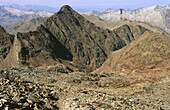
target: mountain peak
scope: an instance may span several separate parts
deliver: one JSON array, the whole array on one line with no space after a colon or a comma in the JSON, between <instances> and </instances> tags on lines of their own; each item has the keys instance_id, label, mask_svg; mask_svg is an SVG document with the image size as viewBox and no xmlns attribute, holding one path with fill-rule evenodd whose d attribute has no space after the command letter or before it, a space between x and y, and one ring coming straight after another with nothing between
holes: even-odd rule
<instances>
[{"instance_id":1,"label":"mountain peak","mask_svg":"<svg viewBox=\"0 0 170 110\"><path fill-rule=\"evenodd\" d=\"M0 32L5 32L4 28L3 27L2 28L0 24Z\"/></svg>"},{"instance_id":2,"label":"mountain peak","mask_svg":"<svg viewBox=\"0 0 170 110\"><path fill-rule=\"evenodd\" d=\"M60 11L68 11L73 10L69 5L65 5L61 7Z\"/></svg>"},{"instance_id":3,"label":"mountain peak","mask_svg":"<svg viewBox=\"0 0 170 110\"><path fill-rule=\"evenodd\" d=\"M88 15L92 15L97 16L101 13L100 12L92 10L92 11L87 12L84 14Z\"/></svg>"},{"instance_id":4,"label":"mountain peak","mask_svg":"<svg viewBox=\"0 0 170 110\"><path fill-rule=\"evenodd\" d=\"M105 10L101 13L107 13L115 11L116 10L114 10L110 8L109 8Z\"/></svg>"},{"instance_id":5,"label":"mountain peak","mask_svg":"<svg viewBox=\"0 0 170 110\"><path fill-rule=\"evenodd\" d=\"M81 10L78 9L76 12L78 12L80 14L84 14L85 12Z\"/></svg>"},{"instance_id":6,"label":"mountain peak","mask_svg":"<svg viewBox=\"0 0 170 110\"><path fill-rule=\"evenodd\" d=\"M153 8L155 9L159 9L161 7L158 5L154 5Z\"/></svg>"}]
</instances>

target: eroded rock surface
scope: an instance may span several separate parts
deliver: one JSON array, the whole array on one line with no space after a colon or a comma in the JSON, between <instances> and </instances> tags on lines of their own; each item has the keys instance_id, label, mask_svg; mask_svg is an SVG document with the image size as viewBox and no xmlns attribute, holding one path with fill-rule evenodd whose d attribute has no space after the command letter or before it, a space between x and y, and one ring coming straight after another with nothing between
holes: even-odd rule
<instances>
[{"instance_id":1,"label":"eroded rock surface","mask_svg":"<svg viewBox=\"0 0 170 110\"><path fill-rule=\"evenodd\" d=\"M45 109L68 110L80 109L93 110L128 109L126 110L137 109L141 110L146 109L165 109L165 110L170 108L169 95L169 81L168 76L166 79L162 79L158 82L154 83L147 79L142 77L136 76L132 76L110 73L112 74L100 74L77 72L70 73L54 72L50 72L45 69L32 69L34 68L26 69L21 69L11 68L11 69L0 70L0 108L3 109L37 109L41 110Z\"/></svg>"}]
</instances>

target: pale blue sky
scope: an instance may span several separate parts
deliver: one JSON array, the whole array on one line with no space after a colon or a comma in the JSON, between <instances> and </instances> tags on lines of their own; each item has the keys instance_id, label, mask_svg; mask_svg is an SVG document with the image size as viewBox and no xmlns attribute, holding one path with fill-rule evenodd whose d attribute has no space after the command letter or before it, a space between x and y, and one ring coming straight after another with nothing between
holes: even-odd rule
<instances>
[{"instance_id":1,"label":"pale blue sky","mask_svg":"<svg viewBox=\"0 0 170 110\"><path fill-rule=\"evenodd\" d=\"M57 8L60 8L61 6L66 4L71 6L72 8L76 9L87 10L85 11L91 10L95 10L102 11L109 8L116 9L122 8L127 9L134 9L144 7L155 5L158 4L156 5L164 6L170 4L170 0L0 0L0 5L18 4L19 5L45 5Z\"/></svg>"}]
</instances>

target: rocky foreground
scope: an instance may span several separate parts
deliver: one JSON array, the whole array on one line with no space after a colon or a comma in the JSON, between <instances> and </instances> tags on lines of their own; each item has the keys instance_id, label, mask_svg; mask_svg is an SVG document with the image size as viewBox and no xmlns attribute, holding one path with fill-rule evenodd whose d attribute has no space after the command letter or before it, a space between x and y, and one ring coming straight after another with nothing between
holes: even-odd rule
<instances>
[{"instance_id":1,"label":"rocky foreground","mask_svg":"<svg viewBox=\"0 0 170 110\"><path fill-rule=\"evenodd\" d=\"M66 73L68 72L61 69L57 73L54 67L51 69L31 69L33 68L25 69L18 69L14 68L2 70L0 70L0 109L12 109L19 110L17 109L36 110L118 110L116 109L123 110L125 109L130 110L134 109L141 110L145 109L148 110L152 109L159 110L170 110L170 100L169 96L170 86L170 82L168 78L163 80L158 83L154 83L150 82L145 79L139 77L122 75L118 74L108 74L104 73L102 74L88 73L78 72Z\"/></svg>"}]
</instances>

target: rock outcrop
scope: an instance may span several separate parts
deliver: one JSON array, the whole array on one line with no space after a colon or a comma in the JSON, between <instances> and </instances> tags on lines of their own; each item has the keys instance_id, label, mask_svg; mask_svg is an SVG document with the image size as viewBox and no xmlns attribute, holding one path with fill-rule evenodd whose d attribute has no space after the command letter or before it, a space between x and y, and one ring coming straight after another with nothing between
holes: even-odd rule
<instances>
[{"instance_id":1,"label":"rock outcrop","mask_svg":"<svg viewBox=\"0 0 170 110\"><path fill-rule=\"evenodd\" d=\"M70 6L63 6L60 11L48 19L47 20L44 24L45 27L66 47L73 55L75 60L79 61L79 63L87 65L91 65L92 69L93 68L99 67L102 63L106 59L108 54L112 51L119 49L126 45L122 39L118 36L117 37L116 33L108 30L104 30L99 27L97 27L93 24L85 19L84 18L84 17L80 15L69 7Z\"/></svg>"},{"instance_id":2,"label":"rock outcrop","mask_svg":"<svg viewBox=\"0 0 170 110\"><path fill-rule=\"evenodd\" d=\"M12 47L14 38L13 36L5 32L4 28L0 26L0 63L6 58L10 51Z\"/></svg>"},{"instance_id":3,"label":"rock outcrop","mask_svg":"<svg viewBox=\"0 0 170 110\"><path fill-rule=\"evenodd\" d=\"M59 62L58 58L67 59L71 60L72 56L70 52L55 38L52 34L41 25L37 29L37 31L23 34L19 33L16 36L15 34L15 38L12 50L10 52L11 56L10 54L2 63L4 65L8 64L9 63L9 59L16 59L18 60L14 63L16 64L12 64L4 68L9 68L10 66L15 67L22 66L26 66L37 67L41 66L54 65L58 63L60 63ZM10 58L13 57L16 56L16 58ZM2 65L1 68L3 67ZM67 55L69 56L66 56Z\"/></svg>"}]
</instances>

